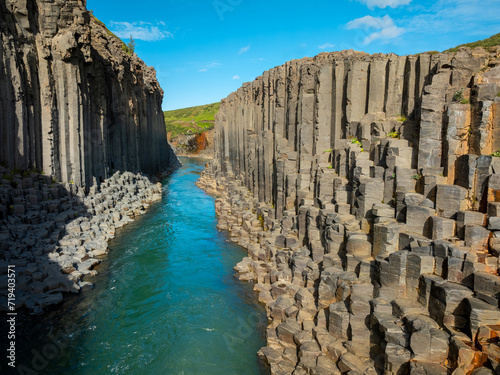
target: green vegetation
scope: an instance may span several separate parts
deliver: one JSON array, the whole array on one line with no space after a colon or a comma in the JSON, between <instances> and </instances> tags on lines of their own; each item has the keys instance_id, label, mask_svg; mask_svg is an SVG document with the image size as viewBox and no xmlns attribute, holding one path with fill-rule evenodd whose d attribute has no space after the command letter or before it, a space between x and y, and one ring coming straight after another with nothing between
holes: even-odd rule
<instances>
[{"instance_id":1,"label":"green vegetation","mask_svg":"<svg viewBox=\"0 0 500 375\"><path fill-rule=\"evenodd\" d=\"M496 97L500 97L500 92L498 92L496 96Z\"/></svg>"},{"instance_id":2,"label":"green vegetation","mask_svg":"<svg viewBox=\"0 0 500 375\"><path fill-rule=\"evenodd\" d=\"M394 130L387 134L388 137L396 139L400 139L400 132L398 132Z\"/></svg>"},{"instance_id":3,"label":"green vegetation","mask_svg":"<svg viewBox=\"0 0 500 375\"><path fill-rule=\"evenodd\" d=\"M402 122L408 121L407 120L407 119L405 115L404 114L400 114L397 119L397 121Z\"/></svg>"},{"instance_id":4,"label":"green vegetation","mask_svg":"<svg viewBox=\"0 0 500 375\"><path fill-rule=\"evenodd\" d=\"M132 55L134 51L129 48L125 42L115 34L108 29L105 24L94 16L91 10L91 17L95 23L104 28L107 34L115 38L121 42L122 44L122 50L126 53L130 55ZM133 47L135 48L135 41ZM132 36L131 39L132 41Z\"/></svg>"},{"instance_id":5,"label":"green vegetation","mask_svg":"<svg viewBox=\"0 0 500 375\"><path fill-rule=\"evenodd\" d=\"M135 41L132 36L131 34L130 36L129 43L127 43L127 47L130 52L130 54L133 54L135 50L136 45Z\"/></svg>"},{"instance_id":6,"label":"green vegetation","mask_svg":"<svg viewBox=\"0 0 500 375\"><path fill-rule=\"evenodd\" d=\"M325 150L324 153L331 153L332 151L332 149L327 149L329 150Z\"/></svg>"},{"instance_id":7,"label":"green vegetation","mask_svg":"<svg viewBox=\"0 0 500 375\"><path fill-rule=\"evenodd\" d=\"M469 100L464 98L463 95L463 88L455 93L453 97L453 101L458 102L462 104L469 104L470 102Z\"/></svg>"},{"instance_id":8,"label":"green vegetation","mask_svg":"<svg viewBox=\"0 0 500 375\"><path fill-rule=\"evenodd\" d=\"M356 138L352 138L351 141L352 144L356 144L361 146L361 142Z\"/></svg>"},{"instance_id":9,"label":"green vegetation","mask_svg":"<svg viewBox=\"0 0 500 375\"><path fill-rule=\"evenodd\" d=\"M453 98L453 101L459 102L463 100L463 89L462 89L458 91L454 94Z\"/></svg>"},{"instance_id":10,"label":"green vegetation","mask_svg":"<svg viewBox=\"0 0 500 375\"><path fill-rule=\"evenodd\" d=\"M257 219L260 221L262 229L264 229L264 217L262 215L258 215Z\"/></svg>"},{"instance_id":11,"label":"green vegetation","mask_svg":"<svg viewBox=\"0 0 500 375\"><path fill-rule=\"evenodd\" d=\"M496 157L500 157L500 149L495 152L491 154L491 156Z\"/></svg>"},{"instance_id":12,"label":"green vegetation","mask_svg":"<svg viewBox=\"0 0 500 375\"><path fill-rule=\"evenodd\" d=\"M166 126L167 132L171 132L171 135L174 137L180 134L189 134L200 133L203 131L212 129L214 127L215 117L220 107L220 102L206 105L186 108L182 109L167 111L164 112Z\"/></svg>"},{"instance_id":13,"label":"green vegetation","mask_svg":"<svg viewBox=\"0 0 500 375\"><path fill-rule=\"evenodd\" d=\"M500 33L498 33L486 39L470 43L464 44L458 46L444 51L445 52L457 52L460 47L470 47L468 48L482 47L488 50L489 50L493 47L500 45Z\"/></svg>"},{"instance_id":14,"label":"green vegetation","mask_svg":"<svg viewBox=\"0 0 500 375\"><path fill-rule=\"evenodd\" d=\"M458 102L459 102L463 104L467 104L462 102L466 100L463 96L463 88L455 93L453 97L453 101Z\"/></svg>"},{"instance_id":15,"label":"green vegetation","mask_svg":"<svg viewBox=\"0 0 500 375\"><path fill-rule=\"evenodd\" d=\"M334 166L330 165L326 168L329 169L333 169L333 167Z\"/></svg>"}]
</instances>

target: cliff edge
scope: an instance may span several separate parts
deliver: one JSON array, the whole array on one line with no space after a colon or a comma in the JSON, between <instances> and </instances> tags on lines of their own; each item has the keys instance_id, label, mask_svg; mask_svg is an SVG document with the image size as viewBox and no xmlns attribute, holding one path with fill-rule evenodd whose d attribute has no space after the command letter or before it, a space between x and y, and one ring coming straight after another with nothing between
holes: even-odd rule
<instances>
[{"instance_id":1,"label":"cliff edge","mask_svg":"<svg viewBox=\"0 0 500 375\"><path fill-rule=\"evenodd\" d=\"M123 48L123 42L113 35L87 11L84 0L8 0L0 3L0 161L8 169L33 170L52 175L59 181L72 182L79 186L90 187L95 179L102 182L116 170L156 174L177 166L178 162L167 141L163 115L161 107L163 92L156 79L155 71L135 55L129 55Z\"/></svg>"}]
</instances>

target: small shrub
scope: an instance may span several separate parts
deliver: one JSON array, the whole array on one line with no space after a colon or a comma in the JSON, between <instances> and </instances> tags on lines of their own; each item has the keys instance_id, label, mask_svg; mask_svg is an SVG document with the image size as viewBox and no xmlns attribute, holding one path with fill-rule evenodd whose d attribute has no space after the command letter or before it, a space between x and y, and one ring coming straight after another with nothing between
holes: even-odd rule
<instances>
[{"instance_id":1,"label":"small shrub","mask_svg":"<svg viewBox=\"0 0 500 375\"><path fill-rule=\"evenodd\" d=\"M456 102L462 102L464 100L463 93L463 89L462 89L458 91L453 95L453 101Z\"/></svg>"},{"instance_id":2,"label":"small shrub","mask_svg":"<svg viewBox=\"0 0 500 375\"><path fill-rule=\"evenodd\" d=\"M127 45L123 44L122 46L122 50L126 53L130 55L132 55L133 54L129 48L128 49Z\"/></svg>"},{"instance_id":3,"label":"small shrub","mask_svg":"<svg viewBox=\"0 0 500 375\"><path fill-rule=\"evenodd\" d=\"M419 174L415 174L413 177L414 180L419 180L419 179L421 176Z\"/></svg>"},{"instance_id":4,"label":"small shrub","mask_svg":"<svg viewBox=\"0 0 500 375\"><path fill-rule=\"evenodd\" d=\"M260 221L262 229L263 227L264 229L264 219L262 215L258 215L257 219Z\"/></svg>"},{"instance_id":5,"label":"small shrub","mask_svg":"<svg viewBox=\"0 0 500 375\"><path fill-rule=\"evenodd\" d=\"M361 146L361 142L356 138L352 138L351 141L352 144L356 144L360 146Z\"/></svg>"},{"instance_id":6,"label":"small shrub","mask_svg":"<svg viewBox=\"0 0 500 375\"><path fill-rule=\"evenodd\" d=\"M328 153L332 152L332 149L327 149L329 150L325 150L324 153Z\"/></svg>"},{"instance_id":7,"label":"small shrub","mask_svg":"<svg viewBox=\"0 0 500 375\"><path fill-rule=\"evenodd\" d=\"M408 121L407 120L407 119L405 115L404 114L400 114L397 119L397 121L402 122Z\"/></svg>"},{"instance_id":8,"label":"small shrub","mask_svg":"<svg viewBox=\"0 0 500 375\"><path fill-rule=\"evenodd\" d=\"M491 154L491 156L496 157L500 157L500 149Z\"/></svg>"},{"instance_id":9,"label":"small shrub","mask_svg":"<svg viewBox=\"0 0 500 375\"><path fill-rule=\"evenodd\" d=\"M464 99L459 102L462 104L470 104L470 101L468 99Z\"/></svg>"},{"instance_id":10,"label":"small shrub","mask_svg":"<svg viewBox=\"0 0 500 375\"><path fill-rule=\"evenodd\" d=\"M136 43L131 34L130 37L129 43L127 43L127 47L130 52L129 53L131 56L135 51Z\"/></svg>"},{"instance_id":11,"label":"small shrub","mask_svg":"<svg viewBox=\"0 0 500 375\"><path fill-rule=\"evenodd\" d=\"M398 139L400 138L400 132L394 131L395 130L391 131L391 132L386 135L391 138Z\"/></svg>"},{"instance_id":12,"label":"small shrub","mask_svg":"<svg viewBox=\"0 0 500 375\"><path fill-rule=\"evenodd\" d=\"M334 166L330 165L326 168L329 169L333 169L333 167Z\"/></svg>"},{"instance_id":13,"label":"small shrub","mask_svg":"<svg viewBox=\"0 0 500 375\"><path fill-rule=\"evenodd\" d=\"M496 97L500 97L500 93L499 91L496 95Z\"/></svg>"}]
</instances>

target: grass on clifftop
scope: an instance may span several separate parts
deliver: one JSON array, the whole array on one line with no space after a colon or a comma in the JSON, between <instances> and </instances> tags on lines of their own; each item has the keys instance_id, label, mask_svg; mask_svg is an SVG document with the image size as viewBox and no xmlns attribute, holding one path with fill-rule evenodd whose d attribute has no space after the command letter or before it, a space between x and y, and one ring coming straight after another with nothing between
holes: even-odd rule
<instances>
[{"instance_id":1,"label":"grass on clifftop","mask_svg":"<svg viewBox=\"0 0 500 375\"><path fill-rule=\"evenodd\" d=\"M91 16L92 18L95 22L106 30L107 34L115 38L121 42L123 51L128 54L131 55L133 54L133 51L131 50L130 49L124 41L115 34L108 29L105 24L96 17L91 13Z\"/></svg>"},{"instance_id":2,"label":"grass on clifftop","mask_svg":"<svg viewBox=\"0 0 500 375\"><path fill-rule=\"evenodd\" d=\"M460 47L470 47L468 48L482 47L486 49L488 49L495 46L500 45L500 33L498 33L486 39L470 43L464 44L458 46L444 51L445 52L457 52Z\"/></svg>"},{"instance_id":3,"label":"grass on clifftop","mask_svg":"<svg viewBox=\"0 0 500 375\"><path fill-rule=\"evenodd\" d=\"M190 134L199 133L205 130L209 130L214 127L215 117L220 107L220 102L211 104L174 110L164 112L166 126L167 132L171 132L171 135L174 137L180 134Z\"/></svg>"}]
</instances>

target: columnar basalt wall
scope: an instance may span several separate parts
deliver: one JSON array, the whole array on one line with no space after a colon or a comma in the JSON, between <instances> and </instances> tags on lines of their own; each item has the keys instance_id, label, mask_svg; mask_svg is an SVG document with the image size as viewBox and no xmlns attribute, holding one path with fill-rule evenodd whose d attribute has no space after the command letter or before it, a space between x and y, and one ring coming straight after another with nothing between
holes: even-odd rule
<instances>
[{"instance_id":1,"label":"columnar basalt wall","mask_svg":"<svg viewBox=\"0 0 500 375\"><path fill-rule=\"evenodd\" d=\"M241 279L255 280L260 300L266 304L270 323L267 332L268 345L259 353L270 365L272 374L450 374L469 374L479 367L484 375L500 371L499 247L500 227L500 158L491 155L499 149L500 71L500 50L462 49L454 54L421 54L416 56L372 55L350 51L321 54L313 58L291 61L264 74L223 100L216 121L216 156L199 182L207 191L221 195L216 204L220 228L230 230L233 239L249 249L249 255L236 268Z\"/></svg>"},{"instance_id":2,"label":"columnar basalt wall","mask_svg":"<svg viewBox=\"0 0 500 375\"><path fill-rule=\"evenodd\" d=\"M132 56L123 51L123 42L114 36L87 11L84 0L8 0L0 2L0 162L9 169L34 170L53 175L58 181L73 182L80 186L90 187L95 179L100 182L117 170L155 174L176 166L178 162L167 141L161 104L163 92L158 83L154 69L146 66L136 55Z\"/></svg>"}]
</instances>

